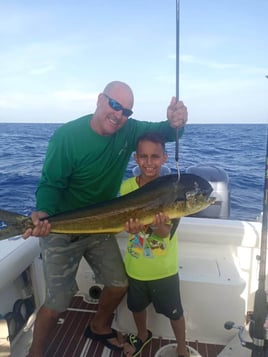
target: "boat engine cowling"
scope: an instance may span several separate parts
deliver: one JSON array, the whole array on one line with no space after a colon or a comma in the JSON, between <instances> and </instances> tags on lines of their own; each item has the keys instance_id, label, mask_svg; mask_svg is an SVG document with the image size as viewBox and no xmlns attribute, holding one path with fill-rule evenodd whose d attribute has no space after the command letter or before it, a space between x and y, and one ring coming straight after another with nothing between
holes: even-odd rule
<instances>
[{"instance_id":1,"label":"boat engine cowling","mask_svg":"<svg viewBox=\"0 0 268 357\"><path fill-rule=\"evenodd\" d=\"M211 185L213 189L211 196L216 198L216 202L212 205L205 209L191 216L193 217L214 218L220 218L225 219L229 218L230 212L230 196L229 179L228 175L222 168L215 166L195 165L197 166L192 166L186 169L186 173L195 174L207 180Z\"/></svg>"}]
</instances>

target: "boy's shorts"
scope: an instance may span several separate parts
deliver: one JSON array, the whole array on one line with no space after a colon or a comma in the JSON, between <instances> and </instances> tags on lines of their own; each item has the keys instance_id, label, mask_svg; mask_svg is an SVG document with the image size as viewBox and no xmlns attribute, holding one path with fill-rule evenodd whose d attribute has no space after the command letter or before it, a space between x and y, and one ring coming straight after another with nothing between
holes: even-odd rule
<instances>
[{"instance_id":1,"label":"boy's shorts","mask_svg":"<svg viewBox=\"0 0 268 357\"><path fill-rule=\"evenodd\" d=\"M46 285L46 295L44 304L46 307L59 312L65 311L68 307L73 296L78 290L76 282L76 276L80 261L84 257L92 269L96 283L102 284L106 286L117 287L126 287L128 283L122 258L115 236L107 234L75 235L55 234L51 234L47 237L39 238L43 262L44 274Z\"/></svg>"},{"instance_id":2,"label":"boy's shorts","mask_svg":"<svg viewBox=\"0 0 268 357\"><path fill-rule=\"evenodd\" d=\"M183 314L183 310L181 302L180 293L179 275L177 274L172 276L160 279L147 281L142 281L138 280L128 277L129 281L128 295L127 298L128 308L133 312L141 312L152 302L154 306L156 312L160 313L173 320L178 320Z\"/></svg>"}]
</instances>

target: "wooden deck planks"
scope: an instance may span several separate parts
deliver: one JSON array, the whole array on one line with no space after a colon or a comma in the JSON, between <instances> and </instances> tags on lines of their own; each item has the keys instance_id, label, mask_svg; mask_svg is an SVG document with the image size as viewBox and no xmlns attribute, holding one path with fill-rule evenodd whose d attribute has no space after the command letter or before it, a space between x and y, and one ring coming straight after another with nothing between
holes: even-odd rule
<instances>
[{"instance_id":1,"label":"wooden deck planks","mask_svg":"<svg viewBox=\"0 0 268 357\"><path fill-rule=\"evenodd\" d=\"M46 350L45 357L124 357L123 352L109 350L100 343L96 341L92 341L84 337L84 330L93 317L98 305L96 304L90 304L83 300L83 297L79 296L75 296L70 306L70 309L62 314L56 327L51 331L50 342ZM216 357L224 347L217 345L200 343L196 341L194 342L188 342L188 344L199 352L204 357ZM159 348L175 341L159 338L154 338L144 349L139 357L154 357Z\"/></svg>"}]
</instances>

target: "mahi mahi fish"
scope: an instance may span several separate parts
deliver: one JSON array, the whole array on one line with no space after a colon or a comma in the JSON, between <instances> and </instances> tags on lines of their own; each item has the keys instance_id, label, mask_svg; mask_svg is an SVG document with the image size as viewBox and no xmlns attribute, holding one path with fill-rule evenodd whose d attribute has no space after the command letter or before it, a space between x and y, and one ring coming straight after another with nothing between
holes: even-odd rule
<instances>
[{"instance_id":1,"label":"mahi mahi fish","mask_svg":"<svg viewBox=\"0 0 268 357\"><path fill-rule=\"evenodd\" d=\"M45 218L51 223L51 233L58 233L76 234L95 233L116 233L124 231L125 223L131 218L138 219L144 224L150 224L157 213L162 212L167 215L172 219L178 218L196 213L204 209L216 201L210 195L213 189L207 181L199 176L192 174L181 174L179 181L177 174L169 174L171 175L162 176L148 183L140 188L125 195L111 200L95 204L74 210L53 215ZM0 240L8 238L12 236L21 235L27 228L33 228L33 224L30 217L11 212L0 210L0 219L3 229L0 225Z\"/></svg>"}]
</instances>

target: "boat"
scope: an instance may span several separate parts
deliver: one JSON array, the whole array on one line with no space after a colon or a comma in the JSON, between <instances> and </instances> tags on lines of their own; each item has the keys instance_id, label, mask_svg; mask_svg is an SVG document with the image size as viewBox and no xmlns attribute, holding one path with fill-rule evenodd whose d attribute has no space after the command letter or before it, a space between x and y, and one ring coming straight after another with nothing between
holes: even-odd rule
<instances>
[{"instance_id":1,"label":"boat","mask_svg":"<svg viewBox=\"0 0 268 357\"><path fill-rule=\"evenodd\" d=\"M198 165L189 168L187 172L197 174L208 180L213 188L212 196L216 198L215 204L190 217L183 217L176 231L179 242L179 270L181 285L181 291L186 323L186 337L190 356L215 357L246 357L251 355L252 341L249 324L254 308L255 295L258 288L259 261L255 258L260 256L263 223L261 219L254 221L229 220L230 195L228 177L222 168ZM0 242L0 356L25 357L31 342L33 326L36 314L44 299L44 291L45 287L38 239L31 237L25 240L18 236ZM93 273L88 265L82 259L77 275L79 290L67 311L61 315L55 330L51 331L51 337L46 352L45 357L83 357L115 357L123 356L122 352L111 351L98 342L85 338L83 334L85 328L96 311L102 286L96 284ZM148 310L148 328L153 332L153 340L144 349L141 356L170 357L175 356L174 337L168 319L158 314L150 306ZM125 334L136 331L132 315L128 310L125 297L114 313L112 326ZM123 256L126 248L126 233L122 232L116 236ZM267 280L267 271L264 276Z\"/></svg>"},{"instance_id":2,"label":"boat","mask_svg":"<svg viewBox=\"0 0 268 357\"><path fill-rule=\"evenodd\" d=\"M265 261L267 254L267 242L268 170L266 166L266 182L264 196L264 210L261 217L256 217L256 221L229 220L230 202L228 175L219 167L199 166L189 167L185 172L197 174L208 180L213 188L212 196L216 198L215 204L191 217L182 217L176 231L179 247L178 251L181 294L186 324L186 339L190 357L267 357L268 325L265 286L267 275ZM38 240L33 236L24 241L19 235L0 242L0 357L26 357L30 346L36 313L44 301L45 287L42 264ZM99 297L103 287L95 282L94 273L83 259L77 273L78 292L74 297L67 311L61 314L56 327L51 332L49 342L46 348L45 357L123 357L123 352L112 351L100 343L84 337L84 330L94 315L98 307ZM157 313L149 305L148 314L148 328L153 332L153 340L142 350L141 357L175 357L175 340L168 319ZM125 334L136 332L134 321L124 298L114 313L111 326ZM122 232L116 236L123 256L126 248L126 233ZM176 96L179 100L178 75L180 62L176 59ZM179 8L177 0L177 53L179 57L179 29L178 22ZM256 311L259 307L261 301L261 311ZM179 155L176 151L176 162ZM168 169L163 174L170 173Z\"/></svg>"}]
</instances>

